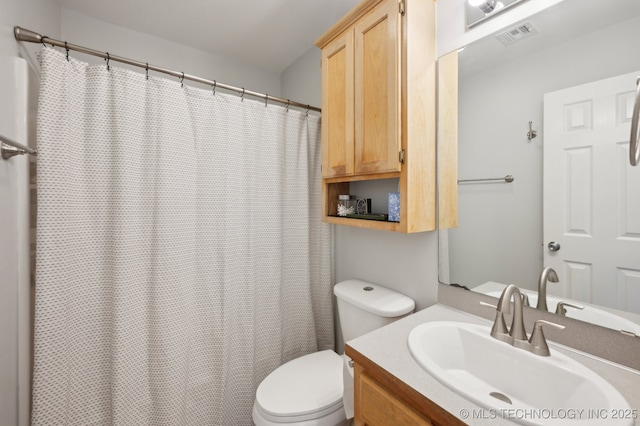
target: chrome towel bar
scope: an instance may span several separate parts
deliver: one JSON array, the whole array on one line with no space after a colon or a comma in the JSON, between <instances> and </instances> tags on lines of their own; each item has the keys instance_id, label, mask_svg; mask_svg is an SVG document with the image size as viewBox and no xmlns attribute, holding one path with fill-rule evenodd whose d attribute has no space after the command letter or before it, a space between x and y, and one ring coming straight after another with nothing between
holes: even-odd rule
<instances>
[{"instance_id":1,"label":"chrome towel bar","mask_svg":"<svg viewBox=\"0 0 640 426\"><path fill-rule=\"evenodd\" d=\"M0 135L0 149L2 156L2 158L6 160L16 155L30 154L31 155L37 155L37 150L32 149L24 145L2 135Z\"/></svg>"},{"instance_id":2,"label":"chrome towel bar","mask_svg":"<svg viewBox=\"0 0 640 426\"><path fill-rule=\"evenodd\" d=\"M510 183L514 181L514 177L510 174L503 177L497 178L472 179L470 179L458 180L458 184L463 183L480 182L499 181L503 181L506 183Z\"/></svg>"}]
</instances>

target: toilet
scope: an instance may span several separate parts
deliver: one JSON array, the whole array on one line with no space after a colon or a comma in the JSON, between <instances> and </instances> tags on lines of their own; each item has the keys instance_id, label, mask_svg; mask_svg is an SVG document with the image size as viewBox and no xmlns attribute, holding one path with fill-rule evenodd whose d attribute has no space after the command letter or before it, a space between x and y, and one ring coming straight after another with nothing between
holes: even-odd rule
<instances>
[{"instance_id":1,"label":"toilet","mask_svg":"<svg viewBox=\"0 0 640 426\"><path fill-rule=\"evenodd\" d=\"M347 425L353 414L353 368L348 357L329 350L324 350L294 359L277 368L263 380L257 389L255 402L253 408L253 421L256 426L296 425L301 426L326 426ZM408 297L379 285L354 279L337 283L334 288L342 333L345 342L381 327L412 313L416 303Z\"/></svg>"}]
</instances>

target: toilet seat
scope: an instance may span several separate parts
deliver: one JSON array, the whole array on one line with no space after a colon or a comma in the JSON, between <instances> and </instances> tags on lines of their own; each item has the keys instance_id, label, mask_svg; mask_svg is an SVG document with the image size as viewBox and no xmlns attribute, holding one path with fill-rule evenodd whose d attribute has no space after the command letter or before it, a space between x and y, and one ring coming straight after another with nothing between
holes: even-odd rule
<instances>
[{"instance_id":1,"label":"toilet seat","mask_svg":"<svg viewBox=\"0 0 640 426\"><path fill-rule=\"evenodd\" d=\"M344 420L343 399L343 357L330 350L325 350L297 358L279 367L266 377L258 387L254 407L254 415L258 414L263 419L273 423L285 423L302 422L321 418L332 414L336 416L341 415Z\"/></svg>"}]
</instances>

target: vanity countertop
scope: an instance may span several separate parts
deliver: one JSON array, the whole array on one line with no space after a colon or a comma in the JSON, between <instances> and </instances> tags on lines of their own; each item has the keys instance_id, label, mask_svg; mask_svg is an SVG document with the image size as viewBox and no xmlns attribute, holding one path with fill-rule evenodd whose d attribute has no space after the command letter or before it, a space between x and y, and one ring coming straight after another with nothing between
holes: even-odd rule
<instances>
[{"instance_id":1,"label":"vanity countertop","mask_svg":"<svg viewBox=\"0 0 640 426\"><path fill-rule=\"evenodd\" d=\"M471 425L512 425L517 423L501 417L495 418L493 413L460 396L438 381L421 368L409 352L407 340L409 332L416 326L425 322L440 321L458 321L491 326L491 321L440 304L427 308L372 332L347 342L349 347L368 359L450 413ZM640 416L640 372L549 342L551 351L559 351L580 362L601 376L614 386L625 398L632 408L630 415ZM636 418L635 424L640 426L640 419Z\"/></svg>"}]
</instances>

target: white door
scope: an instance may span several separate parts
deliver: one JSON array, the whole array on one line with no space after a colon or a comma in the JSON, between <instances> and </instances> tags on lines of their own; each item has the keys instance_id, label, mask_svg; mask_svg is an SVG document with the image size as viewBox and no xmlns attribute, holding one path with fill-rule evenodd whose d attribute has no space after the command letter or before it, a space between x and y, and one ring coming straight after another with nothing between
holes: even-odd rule
<instances>
[{"instance_id":1,"label":"white door","mask_svg":"<svg viewBox=\"0 0 640 426\"><path fill-rule=\"evenodd\" d=\"M640 167L630 167L628 160L630 124L637 79L640 71L545 94L544 99L544 158L543 253L544 265L554 268L560 279L559 283L548 283L549 292L573 299L633 312L640 313ZM554 242L560 245L557 251L550 250L548 244Z\"/></svg>"},{"instance_id":2,"label":"white door","mask_svg":"<svg viewBox=\"0 0 640 426\"><path fill-rule=\"evenodd\" d=\"M561 283L549 283L549 292L578 300L633 312L640 313L640 168L629 166L629 137L637 77L640 71L545 94L544 99L544 248L544 264L556 270ZM559 244L558 251L552 251L548 245L553 242Z\"/></svg>"}]
</instances>

